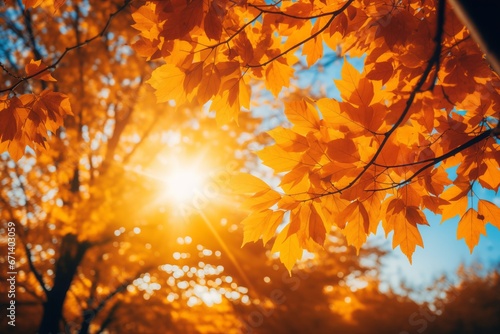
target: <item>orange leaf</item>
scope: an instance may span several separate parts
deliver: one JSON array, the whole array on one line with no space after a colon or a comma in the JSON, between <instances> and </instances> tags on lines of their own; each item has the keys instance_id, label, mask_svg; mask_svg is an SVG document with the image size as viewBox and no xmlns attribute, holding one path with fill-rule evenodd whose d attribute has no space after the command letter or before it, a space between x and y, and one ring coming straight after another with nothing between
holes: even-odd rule
<instances>
[{"instance_id":1,"label":"orange leaf","mask_svg":"<svg viewBox=\"0 0 500 334\"><path fill-rule=\"evenodd\" d=\"M243 206L251 210L263 210L269 208L275 204L281 199L281 195L277 192L271 189L267 189L259 192L249 198L244 201Z\"/></svg>"},{"instance_id":2,"label":"orange leaf","mask_svg":"<svg viewBox=\"0 0 500 334\"><path fill-rule=\"evenodd\" d=\"M274 140L277 145L284 149L288 151L297 152L302 152L308 149L309 147L307 140L305 137L289 129L281 127L276 128L271 130L267 132Z\"/></svg>"},{"instance_id":3,"label":"orange leaf","mask_svg":"<svg viewBox=\"0 0 500 334\"><path fill-rule=\"evenodd\" d=\"M345 227L342 231L346 237L348 244L353 246L356 248L357 254L359 254L359 250L366 241L369 230L369 219L368 214L362 203L358 201L354 201L344 211L340 218L347 223Z\"/></svg>"},{"instance_id":4,"label":"orange leaf","mask_svg":"<svg viewBox=\"0 0 500 334\"><path fill-rule=\"evenodd\" d=\"M302 99L301 101L296 101L290 102L285 104L285 114L290 122L293 124L293 130L298 133L302 135L306 135L312 130L319 129L319 117L318 113L314 107Z\"/></svg>"},{"instance_id":5,"label":"orange leaf","mask_svg":"<svg viewBox=\"0 0 500 334\"><path fill-rule=\"evenodd\" d=\"M311 239L323 247L325 241L326 235L326 229L323 220L320 215L316 210L315 206L311 206L311 213L310 217L308 221L309 227L309 235Z\"/></svg>"},{"instance_id":6,"label":"orange leaf","mask_svg":"<svg viewBox=\"0 0 500 334\"><path fill-rule=\"evenodd\" d=\"M412 256L417 246L423 247L423 241L419 231L415 223L407 220L408 216L400 216L394 220L394 233L392 246L395 248L398 246L400 246L401 251L406 255L411 263L412 261Z\"/></svg>"},{"instance_id":7,"label":"orange leaf","mask_svg":"<svg viewBox=\"0 0 500 334\"><path fill-rule=\"evenodd\" d=\"M215 40L219 40L221 36L222 32L222 20L224 15L224 11L223 4L216 0L212 0L210 3L209 8L204 20L204 26L205 32L208 38Z\"/></svg>"},{"instance_id":8,"label":"orange leaf","mask_svg":"<svg viewBox=\"0 0 500 334\"><path fill-rule=\"evenodd\" d=\"M293 76L294 70L289 66L278 61L273 61L267 66L265 71L266 75L266 88L270 90L275 97L277 97L283 87L288 87L290 82L291 77Z\"/></svg>"},{"instance_id":9,"label":"orange leaf","mask_svg":"<svg viewBox=\"0 0 500 334\"><path fill-rule=\"evenodd\" d=\"M253 175L245 173L239 173L232 176L230 182L231 187L235 192L244 194L245 193L250 193L254 194L262 191L271 189L266 183L257 177Z\"/></svg>"},{"instance_id":10,"label":"orange leaf","mask_svg":"<svg viewBox=\"0 0 500 334\"><path fill-rule=\"evenodd\" d=\"M274 171L278 173L292 170L296 165L300 163L302 153L290 152L286 151L279 147L275 145L271 146L267 146L262 150L257 153L257 154L264 164L274 169Z\"/></svg>"},{"instance_id":11,"label":"orange leaf","mask_svg":"<svg viewBox=\"0 0 500 334\"><path fill-rule=\"evenodd\" d=\"M356 146L352 140L345 138L341 139L337 139L332 141L327 144L327 153L330 158L335 161L343 163L356 163L360 161L360 157L358 152Z\"/></svg>"},{"instance_id":12,"label":"orange leaf","mask_svg":"<svg viewBox=\"0 0 500 334\"><path fill-rule=\"evenodd\" d=\"M279 234L274 243L271 252L274 253L279 252L280 260L285 266L291 275L291 270L297 261L302 258L303 249L300 247L299 240L296 234L288 235L288 230L290 225L287 225Z\"/></svg>"},{"instance_id":13,"label":"orange leaf","mask_svg":"<svg viewBox=\"0 0 500 334\"><path fill-rule=\"evenodd\" d=\"M182 103L185 99L185 93L183 87L185 75L179 68L171 64L166 64L154 70L151 77L147 82L154 88L158 103L174 100L178 103Z\"/></svg>"},{"instance_id":14,"label":"orange leaf","mask_svg":"<svg viewBox=\"0 0 500 334\"><path fill-rule=\"evenodd\" d=\"M221 79L219 71L215 65L209 64L203 69L203 73L201 81L199 86L197 95L197 99L200 104L203 104L210 100L214 95L216 95L220 88L221 84Z\"/></svg>"},{"instance_id":15,"label":"orange leaf","mask_svg":"<svg viewBox=\"0 0 500 334\"><path fill-rule=\"evenodd\" d=\"M500 229L500 208L496 205L495 204L485 200L479 200L478 207L478 214L484 216L484 220L489 223Z\"/></svg>"},{"instance_id":16,"label":"orange leaf","mask_svg":"<svg viewBox=\"0 0 500 334\"><path fill-rule=\"evenodd\" d=\"M30 63L25 66L25 71L27 75L28 76L32 76L36 74L37 74L37 75L33 78L45 81L57 81L56 79L51 76L50 72L48 72L47 67L46 65L42 64L41 60L36 60L38 61L31 60ZM41 72L40 74L36 73Z\"/></svg>"},{"instance_id":17,"label":"orange leaf","mask_svg":"<svg viewBox=\"0 0 500 334\"><path fill-rule=\"evenodd\" d=\"M471 254L475 246L478 244L481 234L486 235L486 231L485 227L486 221L483 216L481 220L480 217L481 217L477 211L470 207L462 217L458 224L457 235L457 239L461 239L464 238L467 245L469 248Z\"/></svg>"},{"instance_id":18,"label":"orange leaf","mask_svg":"<svg viewBox=\"0 0 500 334\"><path fill-rule=\"evenodd\" d=\"M255 212L251 214L241 222L244 228L244 234L243 245L249 242L255 242L262 238L264 245L273 237L279 225L282 221L284 211L279 211L266 210L259 212Z\"/></svg>"}]
</instances>

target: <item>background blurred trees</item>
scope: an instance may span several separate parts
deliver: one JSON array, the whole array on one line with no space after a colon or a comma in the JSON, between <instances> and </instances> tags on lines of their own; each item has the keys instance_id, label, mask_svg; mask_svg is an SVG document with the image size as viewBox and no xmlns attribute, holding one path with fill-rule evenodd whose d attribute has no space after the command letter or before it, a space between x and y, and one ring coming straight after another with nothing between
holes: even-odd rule
<instances>
[{"instance_id":1,"label":"background blurred trees","mask_svg":"<svg viewBox=\"0 0 500 334\"><path fill-rule=\"evenodd\" d=\"M253 244L240 248L242 231L238 224L247 213L237 208L237 200L227 192L228 177L234 170L247 169L256 162L248 150L269 142L269 137L255 135L256 128L276 121L271 113L263 121L244 113L239 115L239 125L216 126L212 115L196 101L184 104L169 103L157 104L152 90L145 83L157 65L138 56L129 45L136 34L126 1L67 1L60 15L55 15L59 1L44 1L37 10L26 10L21 0L0 6L0 83L12 98L23 95L38 96L47 89L57 93L63 92L71 102L72 117L65 118L63 126L36 138L38 152L28 148L23 158L17 161L7 154L0 155L0 229L1 239L0 278L5 283L7 272L5 239L7 222L14 222L16 227L17 309L16 328L8 327L6 317L1 318L2 332L137 333L229 333L233 332L278 333L365 333L375 328L385 333L414 332L425 318L435 333L455 332L459 329L492 331L499 326L489 315L497 314L498 275L463 277L462 284L451 289L434 311L432 324L427 318L429 305L421 305L407 297L379 290L380 260L386 253L375 246L363 248L359 257L337 231L328 236L325 249L317 249L289 275L268 248ZM163 175L170 167L182 164L203 166L208 177L204 182L212 188L202 188L189 203L176 203ZM8 89L24 75L24 69L32 59L43 59L48 65L57 60L60 53L65 53L52 76L57 80L21 80L14 90ZM2 283L0 300L5 311L7 286ZM253 92L260 98L273 105L266 95ZM1 129L10 135L8 124L2 122ZM54 123L63 122L56 114Z\"/></svg>"}]
</instances>

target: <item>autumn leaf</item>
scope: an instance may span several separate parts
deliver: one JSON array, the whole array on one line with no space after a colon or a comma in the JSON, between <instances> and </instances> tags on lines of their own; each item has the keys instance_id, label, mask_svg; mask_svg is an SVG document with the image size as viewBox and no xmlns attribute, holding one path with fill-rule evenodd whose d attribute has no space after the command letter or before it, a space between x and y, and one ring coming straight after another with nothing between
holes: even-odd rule
<instances>
[{"instance_id":1,"label":"autumn leaf","mask_svg":"<svg viewBox=\"0 0 500 334\"><path fill-rule=\"evenodd\" d=\"M303 135L307 135L311 130L315 130L319 129L319 117L318 113L312 105L303 100L299 101L290 102L285 104L285 114L290 122L293 124L293 130L299 134Z\"/></svg>"},{"instance_id":2,"label":"autumn leaf","mask_svg":"<svg viewBox=\"0 0 500 334\"><path fill-rule=\"evenodd\" d=\"M299 240L296 234L288 235L289 225L287 225L278 235L273 245L271 252L274 253L279 253L280 261L284 264L288 271L291 276L291 271L296 262L302 258L303 251L299 244Z\"/></svg>"},{"instance_id":3,"label":"autumn leaf","mask_svg":"<svg viewBox=\"0 0 500 334\"><path fill-rule=\"evenodd\" d=\"M245 173L237 173L231 177L230 184L231 188L235 191L242 194L247 193L255 194L255 193L271 189L266 183L257 177L253 175Z\"/></svg>"},{"instance_id":4,"label":"autumn leaf","mask_svg":"<svg viewBox=\"0 0 500 334\"><path fill-rule=\"evenodd\" d=\"M256 242L260 239L262 239L264 245L274 236L278 227L282 222L284 211L263 210L265 211L256 212L251 214L240 223L243 225L244 236L243 239L243 245L244 245L250 242Z\"/></svg>"},{"instance_id":5,"label":"autumn leaf","mask_svg":"<svg viewBox=\"0 0 500 334\"><path fill-rule=\"evenodd\" d=\"M179 102L184 100L185 93L183 89L185 77L185 73L175 66L173 65L167 64L160 67L153 71L152 76L147 82L156 90L157 102L166 102L170 100L175 100Z\"/></svg>"},{"instance_id":6,"label":"autumn leaf","mask_svg":"<svg viewBox=\"0 0 500 334\"><path fill-rule=\"evenodd\" d=\"M338 218L342 223L346 222L345 227L342 231L346 237L348 244L353 246L356 248L357 254L359 254L359 250L366 241L369 230L369 218L368 213L362 203L357 201L353 202L344 209L341 216Z\"/></svg>"},{"instance_id":7,"label":"autumn leaf","mask_svg":"<svg viewBox=\"0 0 500 334\"><path fill-rule=\"evenodd\" d=\"M38 61L31 60L30 63L25 66L25 71L27 75L31 77L32 76L36 79L42 80L45 81L53 81L53 82L57 81L50 73L47 69L47 66L43 64L41 60L36 60ZM41 74L36 74L39 73Z\"/></svg>"},{"instance_id":8,"label":"autumn leaf","mask_svg":"<svg viewBox=\"0 0 500 334\"><path fill-rule=\"evenodd\" d=\"M272 61L266 68L266 86L272 93L276 98L281 91L283 87L288 87L290 80L293 75L294 71L291 67L278 61Z\"/></svg>"},{"instance_id":9,"label":"autumn leaf","mask_svg":"<svg viewBox=\"0 0 500 334\"><path fill-rule=\"evenodd\" d=\"M464 239L471 253L473 252L474 247L478 244L481 234L486 235L486 231L485 227L486 221L482 215L472 208L469 208L465 214L461 218L458 224L457 235L457 239Z\"/></svg>"},{"instance_id":10,"label":"autumn leaf","mask_svg":"<svg viewBox=\"0 0 500 334\"><path fill-rule=\"evenodd\" d=\"M486 200L479 200L478 203L478 216L483 216L484 218L483 220L491 224L499 229L500 229L500 209L498 206L491 202Z\"/></svg>"}]
</instances>

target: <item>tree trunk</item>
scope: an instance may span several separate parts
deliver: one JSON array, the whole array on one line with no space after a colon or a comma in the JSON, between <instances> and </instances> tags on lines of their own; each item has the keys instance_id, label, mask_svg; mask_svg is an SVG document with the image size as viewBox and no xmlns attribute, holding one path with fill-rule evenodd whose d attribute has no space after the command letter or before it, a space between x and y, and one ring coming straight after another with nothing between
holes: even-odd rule
<instances>
[{"instance_id":1,"label":"tree trunk","mask_svg":"<svg viewBox=\"0 0 500 334\"><path fill-rule=\"evenodd\" d=\"M38 332L40 334L56 334L61 332L60 325L62 318L63 307L66 296L73 279L86 251L89 247L88 242L79 242L76 235L72 234L67 234L62 239L60 250L60 255L56 263L54 282L52 289L48 293L46 302L43 305L43 314L41 323Z\"/></svg>"}]
</instances>

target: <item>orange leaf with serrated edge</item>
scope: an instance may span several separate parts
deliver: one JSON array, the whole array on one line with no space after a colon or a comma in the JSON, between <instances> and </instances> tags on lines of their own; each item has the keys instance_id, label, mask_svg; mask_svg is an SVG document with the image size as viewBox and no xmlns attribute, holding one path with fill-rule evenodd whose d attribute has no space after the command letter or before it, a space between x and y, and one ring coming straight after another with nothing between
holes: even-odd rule
<instances>
[{"instance_id":1,"label":"orange leaf with serrated edge","mask_svg":"<svg viewBox=\"0 0 500 334\"><path fill-rule=\"evenodd\" d=\"M318 113L314 107L310 104L305 101L301 100L302 101L296 101L290 102L285 104L285 114L288 119L293 125L293 130L298 133L302 135L306 135L312 130L319 129L319 117Z\"/></svg>"},{"instance_id":2,"label":"orange leaf with serrated edge","mask_svg":"<svg viewBox=\"0 0 500 334\"><path fill-rule=\"evenodd\" d=\"M316 61L322 57L323 53L323 40L320 35L312 39L311 39L305 43L303 49L302 54L305 55L307 60L308 66L312 66Z\"/></svg>"},{"instance_id":3,"label":"orange leaf with serrated edge","mask_svg":"<svg viewBox=\"0 0 500 334\"><path fill-rule=\"evenodd\" d=\"M311 239L323 247L325 241L326 235L326 229L323 220L320 215L315 206L311 206L311 213L310 217L308 221L309 227L309 235Z\"/></svg>"},{"instance_id":4,"label":"orange leaf with serrated edge","mask_svg":"<svg viewBox=\"0 0 500 334\"><path fill-rule=\"evenodd\" d=\"M272 168L277 172L282 172L289 171L299 164L301 159L302 153L290 152L286 151L275 145L271 146L267 146L262 150L257 153L257 154L264 164Z\"/></svg>"},{"instance_id":5,"label":"orange leaf with serrated edge","mask_svg":"<svg viewBox=\"0 0 500 334\"><path fill-rule=\"evenodd\" d=\"M264 246L275 234L277 228L281 222L283 217L283 211L264 210L260 212L255 212L251 214L246 218L242 222L244 233L243 245L249 242L255 242L262 238Z\"/></svg>"},{"instance_id":6,"label":"orange leaf with serrated edge","mask_svg":"<svg viewBox=\"0 0 500 334\"><path fill-rule=\"evenodd\" d=\"M256 193L256 194L248 198L243 202L243 206L249 209L254 211L261 210L269 208L275 204L281 199L281 195L277 192L271 189L266 189Z\"/></svg>"},{"instance_id":7,"label":"orange leaf with serrated edge","mask_svg":"<svg viewBox=\"0 0 500 334\"><path fill-rule=\"evenodd\" d=\"M344 58L344 63L342 67L341 73L342 79L340 80L335 80L335 83L341 94L341 97L345 100L349 100L353 92L357 89L357 85L361 77L360 72L355 69L354 66L345 59Z\"/></svg>"},{"instance_id":8,"label":"orange leaf with serrated edge","mask_svg":"<svg viewBox=\"0 0 500 334\"><path fill-rule=\"evenodd\" d=\"M294 169L285 175L282 179L280 186L285 192L289 194L300 193L304 193L308 191L310 187L309 169L306 165L305 167L300 167Z\"/></svg>"},{"instance_id":9,"label":"orange leaf with serrated edge","mask_svg":"<svg viewBox=\"0 0 500 334\"><path fill-rule=\"evenodd\" d=\"M346 237L348 244L353 246L356 248L357 254L359 254L359 250L366 241L369 230L369 217L367 212L363 204L357 201L350 204L344 211L340 219L344 220L347 223L345 227L342 231Z\"/></svg>"},{"instance_id":10,"label":"orange leaf with serrated edge","mask_svg":"<svg viewBox=\"0 0 500 334\"><path fill-rule=\"evenodd\" d=\"M267 132L274 140L277 145L284 149L288 151L297 152L302 152L308 149L309 147L307 140L305 137L289 129L281 127L276 128L271 130Z\"/></svg>"},{"instance_id":11,"label":"orange leaf with serrated edge","mask_svg":"<svg viewBox=\"0 0 500 334\"><path fill-rule=\"evenodd\" d=\"M257 177L253 175L245 173L239 173L232 176L230 181L230 185L233 190L238 193L252 193L252 194L266 190L269 190L270 188L266 183Z\"/></svg>"},{"instance_id":12,"label":"orange leaf with serrated edge","mask_svg":"<svg viewBox=\"0 0 500 334\"><path fill-rule=\"evenodd\" d=\"M197 98L199 103L203 104L210 100L214 95L216 95L220 88L221 84L221 79L219 71L215 65L209 64L203 69L203 73L201 81L198 89Z\"/></svg>"},{"instance_id":13,"label":"orange leaf with serrated edge","mask_svg":"<svg viewBox=\"0 0 500 334\"><path fill-rule=\"evenodd\" d=\"M399 217L395 218L393 222L394 223L393 248L400 246L401 251L405 254L412 264L412 256L417 246L423 247L423 241L419 231L415 222L408 221L408 217L405 211L407 210L403 210L403 215L398 215Z\"/></svg>"},{"instance_id":14,"label":"orange leaf with serrated edge","mask_svg":"<svg viewBox=\"0 0 500 334\"><path fill-rule=\"evenodd\" d=\"M4 96L0 98L0 142L13 140L21 129L28 115L28 110L24 106L21 100L15 96L10 99L8 99Z\"/></svg>"},{"instance_id":15,"label":"orange leaf with serrated edge","mask_svg":"<svg viewBox=\"0 0 500 334\"><path fill-rule=\"evenodd\" d=\"M500 229L500 209L498 206L491 202L486 200L479 200L478 207L478 214L484 216L484 220L487 222Z\"/></svg>"},{"instance_id":16,"label":"orange leaf with serrated edge","mask_svg":"<svg viewBox=\"0 0 500 334\"><path fill-rule=\"evenodd\" d=\"M57 81L48 71L47 66L42 63L41 60L36 60L38 61L31 60L30 63L25 66L25 71L27 75L28 76L32 76L39 72L42 72L33 77L37 79L45 81L53 81L53 82Z\"/></svg>"},{"instance_id":17,"label":"orange leaf with serrated edge","mask_svg":"<svg viewBox=\"0 0 500 334\"><path fill-rule=\"evenodd\" d=\"M155 90L155 94L157 98L157 102L166 102L170 100L174 100L179 103L185 102L185 92L183 88L183 85L185 77L185 73L175 66L171 64L165 64L153 71L151 78L147 81Z\"/></svg>"},{"instance_id":18,"label":"orange leaf with serrated edge","mask_svg":"<svg viewBox=\"0 0 500 334\"><path fill-rule=\"evenodd\" d=\"M275 97L277 97L283 87L288 87L292 76L294 72L293 68L289 66L278 61L274 61L267 65L265 72L266 74L266 88L270 90Z\"/></svg>"},{"instance_id":19,"label":"orange leaf with serrated edge","mask_svg":"<svg viewBox=\"0 0 500 334\"><path fill-rule=\"evenodd\" d=\"M478 244L481 234L486 235L486 231L485 227L486 221L483 216L481 220L480 217L481 217L477 211L472 208L469 208L459 221L457 231L457 239L461 239L464 238L467 245L472 254L474 247Z\"/></svg>"}]
</instances>

